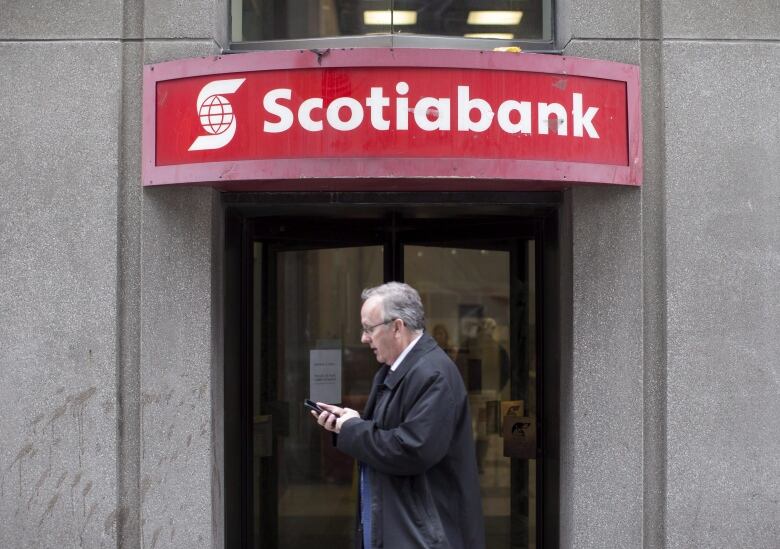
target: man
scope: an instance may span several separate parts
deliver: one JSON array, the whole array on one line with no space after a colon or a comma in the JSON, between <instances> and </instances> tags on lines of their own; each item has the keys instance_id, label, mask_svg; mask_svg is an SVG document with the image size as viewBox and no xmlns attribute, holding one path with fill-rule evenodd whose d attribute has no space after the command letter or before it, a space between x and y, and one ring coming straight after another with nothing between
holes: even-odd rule
<instances>
[{"instance_id":1,"label":"man","mask_svg":"<svg viewBox=\"0 0 780 549\"><path fill-rule=\"evenodd\" d=\"M376 374L363 417L356 410L318 403L325 412L312 414L324 428L337 434L337 448L359 461L360 504L356 546L365 549L482 549L485 545L480 489L466 391L457 367L431 337L424 333L424 312L418 292L406 284L392 282L362 292L362 342L368 344L382 366Z\"/></svg>"}]
</instances>

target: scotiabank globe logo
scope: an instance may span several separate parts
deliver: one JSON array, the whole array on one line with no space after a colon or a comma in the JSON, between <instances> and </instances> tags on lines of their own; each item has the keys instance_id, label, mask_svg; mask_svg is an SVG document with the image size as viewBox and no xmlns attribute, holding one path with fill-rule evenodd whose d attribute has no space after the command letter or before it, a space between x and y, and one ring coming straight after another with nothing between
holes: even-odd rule
<instances>
[{"instance_id":1,"label":"scotiabank globe logo","mask_svg":"<svg viewBox=\"0 0 780 549\"><path fill-rule=\"evenodd\" d=\"M212 95L205 100L199 111L200 121L204 129L211 134L219 135L225 132L234 121L232 106L226 98L220 95Z\"/></svg>"},{"instance_id":2,"label":"scotiabank globe logo","mask_svg":"<svg viewBox=\"0 0 780 549\"><path fill-rule=\"evenodd\" d=\"M202 88L198 96L196 106L201 125L209 135L199 136L190 147L189 151L221 149L232 140L236 129L236 119L231 103L225 96L236 92L244 82L245 78L240 79L220 80L208 83Z\"/></svg>"}]
</instances>

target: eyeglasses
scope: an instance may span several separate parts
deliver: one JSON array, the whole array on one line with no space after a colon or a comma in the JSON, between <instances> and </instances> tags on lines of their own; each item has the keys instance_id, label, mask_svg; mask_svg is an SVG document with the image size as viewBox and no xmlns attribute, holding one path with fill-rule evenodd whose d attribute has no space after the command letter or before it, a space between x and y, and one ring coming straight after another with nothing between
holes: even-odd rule
<instances>
[{"instance_id":1,"label":"eyeglasses","mask_svg":"<svg viewBox=\"0 0 780 549\"><path fill-rule=\"evenodd\" d=\"M366 335L370 335L376 327L377 327L388 324L394 322L395 319L390 319L379 323L372 326L366 327L361 326L361 328L362 334Z\"/></svg>"}]
</instances>

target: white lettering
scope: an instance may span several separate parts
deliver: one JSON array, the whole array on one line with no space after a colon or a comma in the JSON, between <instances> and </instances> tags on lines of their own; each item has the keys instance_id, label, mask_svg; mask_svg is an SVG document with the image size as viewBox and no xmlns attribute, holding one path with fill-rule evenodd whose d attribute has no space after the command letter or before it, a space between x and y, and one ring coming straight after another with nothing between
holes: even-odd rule
<instances>
[{"instance_id":1,"label":"white lettering","mask_svg":"<svg viewBox=\"0 0 780 549\"><path fill-rule=\"evenodd\" d=\"M323 124L322 120L316 121L311 118L311 114L314 109L323 109L323 98L311 98L302 102L298 110L298 117L301 125L305 130L313 132L318 132L323 130Z\"/></svg>"},{"instance_id":2,"label":"white lettering","mask_svg":"<svg viewBox=\"0 0 780 549\"><path fill-rule=\"evenodd\" d=\"M567 113L563 106L557 103L539 103L538 108L538 134L548 135L549 131L549 127L551 115L555 115L557 124L556 134L560 136L567 136Z\"/></svg>"},{"instance_id":3,"label":"white lettering","mask_svg":"<svg viewBox=\"0 0 780 549\"><path fill-rule=\"evenodd\" d=\"M390 126L390 121L385 119L383 115L383 108L390 105L390 99L382 95L383 89L382 87L371 87L370 97L366 99L366 105L369 107L371 112L370 116L372 126L376 129L382 131L388 130Z\"/></svg>"},{"instance_id":4,"label":"white lettering","mask_svg":"<svg viewBox=\"0 0 780 549\"><path fill-rule=\"evenodd\" d=\"M328 107L326 113L327 120L331 127L339 131L349 131L355 129L362 123L364 115L362 105L356 99L349 97L341 97L332 101ZM347 108L350 112L350 117L345 121L341 120L339 113L342 108Z\"/></svg>"},{"instance_id":5,"label":"white lettering","mask_svg":"<svg viewBox=\"0 0 780 549\"><path fill-rule=\"evenodd\" d=\"M596 131L592 123L593 118L600 109L590 106L583 117L583 98L581 93L573 93L573 135L576 137L583 137L583 127L587 133L589 137L598 139L599 135Z\"/></svg>"},{"instance_id":6,"label":"white lettering","mask_svg":"<svg viewBox=\"0 0 780 549\"><path fill-rule=\"evenodd\" d=\"M408 113L409 109L408 104L408 98L397 98L396 103L396 130L408 130ZM405 82L399 82L396 86L396 92L400 95L405 95L409 90L409 85Z\"/></svg>"},{"instance_id":7,"label":"white lettering","mask_svg":"<svg viewBox=\"0 0 780 549\"><path fill-rule=\"evenodd\" d=\"M288 108L276 102L280 99L291 100L291 89L281 88L267 92L263 100L263 106L268 113L279 117L280 121L274 122L264 121L263 131L270 133L279 133L287 130L292 126L294 119L292 111Z\"/></svg>"},{"instance_id":8,"label":"white lettering","mask_svg":"<svg viewBox=\"0 0 780 549\"><path fill-rule=\"evenodd\" d=\"M383 87L371 87L368 97L358 99L350 96L336 97L326 108L323 97L302 99L296 110L290 103L294 92L288 88L280 88L268 91L263 98L263 106L272 119L263 121L263 132L279 133L290 129L297 120L303 130L310 132L323 132L326 124L336 131L350 131L359 128L368 114L372 129L380 131L407 131L412 117L418 129L427 132L452 130L453 117L457 115L457 130L461 132L484 132L491 128L495 117L499 129L508 134L531 134L567 136L571 117L573 137L599 139L594 120L599 111L598 107L584 105L583 93L572 93L570 111L561 104L507 99L500 103L495 113L492 105L482 98L470 96L470 86L457 85L457 104L453 106L451 97L421 97L411 110L408 83L402 81L395 84L396 97L385 96ZM392 115L393 100L396 113Z\"/></svg>"},{"instance_id":9,"label":"white lettering","mask_svg":"<svg viewBox=\"0 0 780 549\"><path fill-rule=\"evenodd\" d=\"M489 104L484 100L479 98L469 99L469 86L458 86L458 131L469 131L482 132L488 129L492 121L494 114ZM480 115L479 120L475 122L471 120L471 110L478 110Z\"/></svg>"},{"instance_id":10,"label":"white lettering","mask_svg":"<svg viewBox=\"0 0 780 549\"><path fill-rule=\"evenodd\" d=\"M419 100L415 106L414 111L414 115L415 121L420 128L425 131L446 130L450 130L450 100L447 98L442 98L424 97ZM429 115L435 119L429 118Z\"/></svg>"},{"instance_id":11,"label":"white lettering","mask_svg":"<svg viewBox=\"0 0 780 549\"><path fill-rule=\"evenodd\" d=\"M507 100L500 105L497 113L497 117L499 125L506 132L512 134L516 133L531 134L531 103L526 101L520 102L513 100ZM518 123L513 123L509 117L514 110L519 113L520 119Z\"/></svg>"}]
</instances>

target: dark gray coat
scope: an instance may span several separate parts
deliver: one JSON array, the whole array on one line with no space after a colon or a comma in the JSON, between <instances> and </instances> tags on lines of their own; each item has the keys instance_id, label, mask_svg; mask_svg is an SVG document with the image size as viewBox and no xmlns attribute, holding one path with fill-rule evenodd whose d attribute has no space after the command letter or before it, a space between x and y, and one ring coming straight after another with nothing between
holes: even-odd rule
<instances>
[{"instance_id":1,"label":"dark gray coat","mask_svg":"<svg viewBox=\"0 0 780 549\"><path fill-rule=\"evenodd\" d=\"M483 549L485 542L480 490L467 394L457 367L431 337L424 334L396 370L386 377L390 367L384 365L377 374L362 418L346 421L337 438L337 448L371 467L372 549ZM362 547L362 534L357 531L356 546Z\"/></svg>"}]
</instances>

